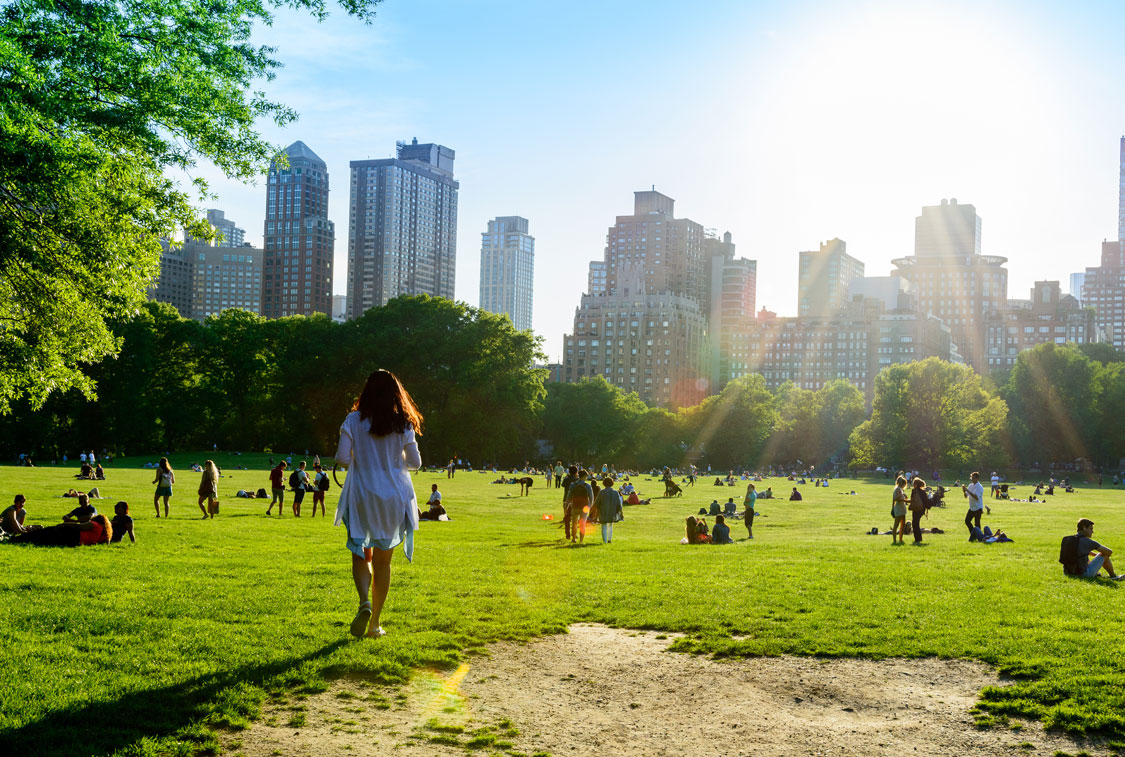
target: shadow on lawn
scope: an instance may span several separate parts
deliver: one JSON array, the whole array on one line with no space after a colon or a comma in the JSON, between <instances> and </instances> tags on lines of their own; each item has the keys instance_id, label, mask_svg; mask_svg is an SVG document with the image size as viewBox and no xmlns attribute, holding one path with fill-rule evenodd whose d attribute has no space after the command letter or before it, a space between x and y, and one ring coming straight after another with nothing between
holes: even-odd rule
<instances>
[{"instance_id":1,"label":"shadow on lawn","mask_svg":"<svg viewBox=\"0 0 1125 757\"><path fill-rule=\"evenodd\" d=\"M241 684L260 686L271 679L293 671L305 663L328 656L350 640L339 639L305 656L208 675L170 686L129 692L117 700L80 705L54 712L40 720L20 727L0 737L2 754L53 757L84 755L108 755L120 751L127 754L145 751L138 742L172 736L185 727L200 723L208 713L208 705L215 702L225 691Z\"/></svg>"}]
</instances>

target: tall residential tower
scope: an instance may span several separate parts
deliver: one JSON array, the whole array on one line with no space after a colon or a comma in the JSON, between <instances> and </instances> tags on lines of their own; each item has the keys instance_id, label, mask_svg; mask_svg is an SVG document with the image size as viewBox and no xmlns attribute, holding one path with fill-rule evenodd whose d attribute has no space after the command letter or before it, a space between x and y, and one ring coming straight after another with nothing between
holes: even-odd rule
<instances>
[{"instance_id":1,"label":"tall residential tower","mask_svg":"<svg viewBox=\"0 0 1125 757\"><path fill-rule=\"evenodd\" d=\"M842 309L848 301L848 282L864 276L864 263L846 253L846 242L836 238L820 244L818 251L803 251L799 253L798 317L827 317Z\"/></svg>"},{"instance_id":2,"label":"tall residential tower","mask_svg":"<svg viewBox=\"0 0 1125 757\"><path fill-rule=\"evenodd\" d=\"M415 138L411 143L397 143L396 158L352 161L348 255L348 317L353 318L400 295L425 294L453 299L455 278L458 183L453 177L455 151L433 143L419 144Z\"/></svg>"},{"instance_id":3,"label":"tall residential tower","mask_svg":"<svg viewBox=\"0 0 1125 757\"><path fill-rule=\"evenodd\" d=\"M268 173L267 206L264 234L262 314L269 318L317 313L331 314L334 241L334 225L328 218L329 177L325 163L304 142L296 141L285 150L289 166L273 161Z\"/></svg>"},{"instance_id":4,"label":"tall residential tower","mask_svg":"<svg viewBox=\"0 0 1125 757\"><path fill-rule=\"evenodd\" d=\"M489 221L487 229L482 235L480 282L480 307L488 312L509 315L515 327L520 330L529 330L532 326L534 257L535 240L528 232L528 220L518 216L508 216Z\"/></svg>"}]
</instances>

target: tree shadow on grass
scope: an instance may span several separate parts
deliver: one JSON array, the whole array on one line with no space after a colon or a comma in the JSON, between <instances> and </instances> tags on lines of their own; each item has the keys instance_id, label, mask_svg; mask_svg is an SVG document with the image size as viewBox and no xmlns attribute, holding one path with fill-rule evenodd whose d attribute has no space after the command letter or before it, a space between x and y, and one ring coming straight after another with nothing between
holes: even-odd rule
<instances>
[{"instance_id":1,"label":"tree shadow on grass","mask_svg":"<svg viewBox=\"0 0 1125 757\"><path fill-rule=\"evenodd\" d=\"M207 675L172 685L129 692L116 700L80 705L52 712L43 718L0 735L0 754L52 757L73 757L77 755L148 754L155 746L150 740L177 737L186 742L201 741L202 730L190 727L204 724L214 728L230 727L230 713L240 720L258 707L258 698L246 691L238 692L239 687L262 687L272 680L283 680L287 673L290 678L305 664L330 655L350 640L340 639L304 656ZM161 753L192 754L197 750L189 747L185 749L160 749Z\"/></svg>"}]
</instances>

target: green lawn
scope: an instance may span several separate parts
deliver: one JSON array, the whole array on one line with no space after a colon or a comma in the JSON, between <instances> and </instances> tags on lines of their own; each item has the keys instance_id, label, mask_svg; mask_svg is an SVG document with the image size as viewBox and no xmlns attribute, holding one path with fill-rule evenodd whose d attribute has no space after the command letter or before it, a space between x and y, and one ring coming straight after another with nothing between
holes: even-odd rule
<instances>
[{"instance_id":1,"label":"green lawn","mask_svg":"<svg viewBox=\"0 0 1125 757\"><path fill-rule=\"evenodd\" d=\"M401 681L415 666L447 666L486 642L560 632L576 620L686 633L679 650L723 655L936 656L984 660L1019 679L1015 686L982 691L982 708L994 716L1028 714L1055 728L1100 731L1125 740L1125 594L1117 583L1066 579L1056 561L1059 541L1082 515L1097 521L1096 538L1120 550L1125 570L1125 491L1091 489L1056 496L1048 504L998 503L984 522L1009 532L1015 544L968 544L959 492L927 522L947 530L920 547L891 547L889 537L867 537L863 531L889 525L890 488L886 481L838 480L828 490L804 486L805 502L762 501L754 539L727 546L680 546L684 517L717 496L721 500L745 490L699 484L679 498L627 509L610 546L593 533L583 549L562 544L559 496L538 478L531 497L518 498L516 486L491 485L492 474L462 472L450 483L442 473L419 473L414 480L420 496L438 481L454 521L422 525L413 566L397 554L384 623L386 639L353 641L346 632L356 604L343 530L322 519L265 518L265 502L233 498L235 489L268 487L264 456L220 456L222 512L214 521L200 521L194 494L199 476L185 469L193 456L173 456L179 477L170 520L153 518L151 470L123 467L140 460L114 462L98 508L110 514L117 498L130 501L139 543L66 550L1 545L0 606L0 750L7 754L189 754L215 746L212 729L246 725L267 695L323 688L325 678L353 672L381 681ZM57 497L72 484L71 469L2 467L4 505L19 491L28 497L29 523L54 523L74 502ZM641 477L637 483L646 497L661 487ZM789 484L776 478L768 483L783 495ZM328 509L331 516L339 490L332 488ZM258 470L233 471L239 461Z\"/></svg>"}]
</instances>

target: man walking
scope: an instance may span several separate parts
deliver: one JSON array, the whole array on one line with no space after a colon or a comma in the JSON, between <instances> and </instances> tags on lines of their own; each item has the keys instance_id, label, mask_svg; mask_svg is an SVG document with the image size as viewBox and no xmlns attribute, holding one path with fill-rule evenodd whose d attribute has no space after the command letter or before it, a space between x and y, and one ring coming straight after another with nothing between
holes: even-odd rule
<instances>
[{"instance_id":1,"label":"man walking","mask_svg":"<svg viewBox=\"0 0 1125 757\"><path fill-rule=\"evenodd\" d=\"M570 465L567 474L562 480L563 500L563 506L564 510L563 515L565 534L566 541L571 541L571 517L569 489L571 485L578 480L578 470L576 465Z\"/></svg>"},{"instance_id":2,"label":"man walking","mask_svg":"<svg viewBox=\"0 0 1125 757\"><path fill-rule=\"evenodd\" d=\"M969 508L964 521L969 533L969 541L974 541L974 527L979 532L984 508L983 499L983 487L979 480L979 472L973 471L970 477L971 483L962 487L963 492L969 501Z\"/></svg>"}]
</instances>

